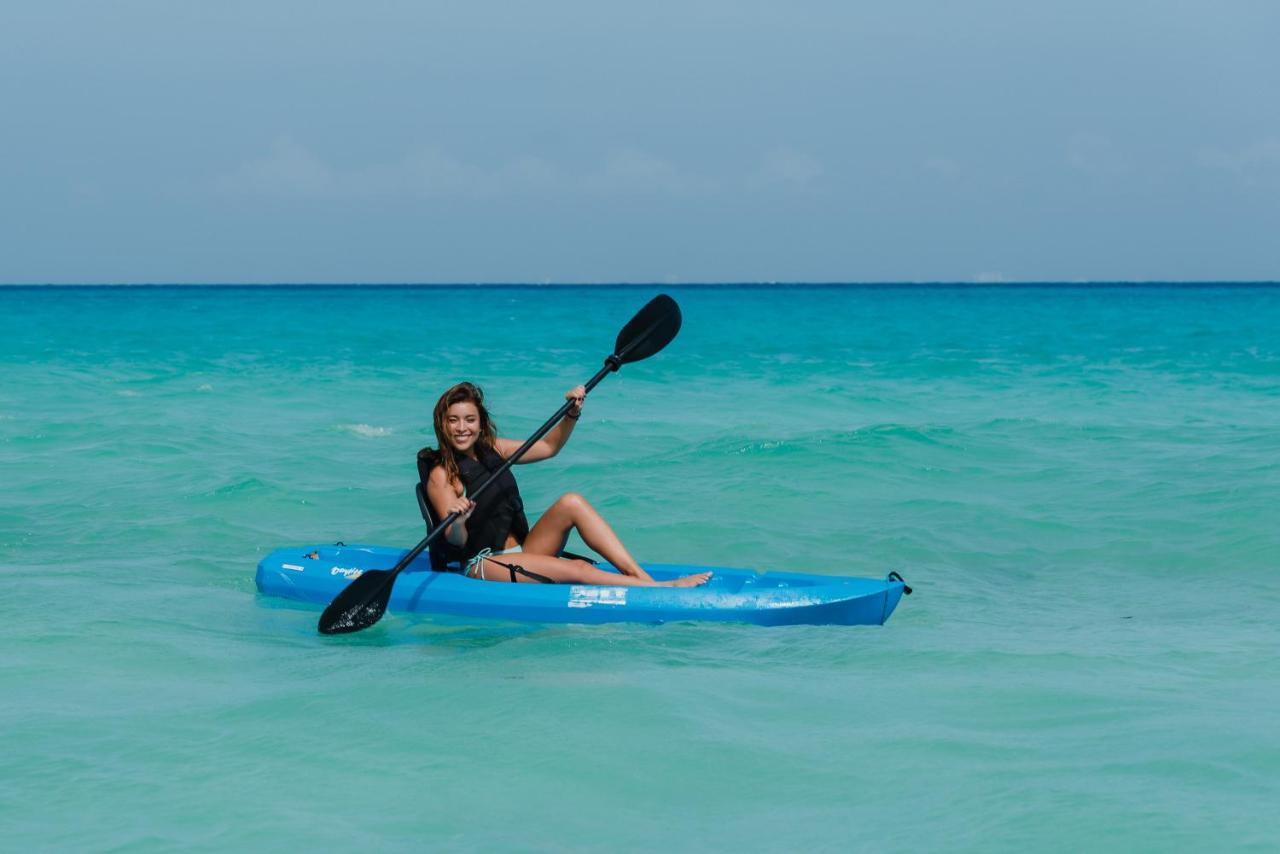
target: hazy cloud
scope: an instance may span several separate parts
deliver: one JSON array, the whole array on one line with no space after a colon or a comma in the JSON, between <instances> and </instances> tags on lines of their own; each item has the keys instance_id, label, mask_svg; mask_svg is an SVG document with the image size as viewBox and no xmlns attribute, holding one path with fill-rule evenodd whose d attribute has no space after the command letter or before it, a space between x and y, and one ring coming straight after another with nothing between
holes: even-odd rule
<instances>
[{"instance_id":1,"label":"hazy cloud","mask_svg":"<svg viewBox=\"0 0 1280 854\"><path fill-rule=\"evenodd\" d=\"M752 183L757 185L782 186L805 189L817 186L826 173L824 165L816 158L804 152L787 149L772 152L765 156L763 163L753 177Z\"/></svg>"},{"instance_id":2,"label":"hazy cloud","mask_svg":"<svg viewBox=\"0 0 1280 854\"><path fill-rule=\"evenodd\" d=\"M1280 187L1280 138L1267 138L1241 148L1226 150L1210 150L1201 155L1201 162L1210 168L1227 172L1249 187Z\"/></svg>"},{"instance_id":3,"label":"hazy cloud","mask_svg":"<svg viewBox=\"0 0 1280 854\"><path fill-rule=\"evenodd\" d=\"M971 278L971 282L975 284L1004 284L1013 281L1010 277L1003 273L998 271L983 271L974 274Z\"/></svg>"},{"instance_id":4,"label":"hazy cloud","mask_svg":"<svg viewBox=\"0 0 1280 854\"><path fill-rule=\"evenodd\" d=\"M671 162L633 147L607 153L597 164L574 171L533 155L519 155L491 167L467 162L432 147L419 148L394 161L343 168L334 166L303 145L288 137L276 140L270 151L213 180L218 192L235 195L255 195L291 198L359 199L405 197L440 197L485 198L507 194L536 192L686 195L715 191L717 182L707 177L683 170Z\"/></svg>"},{"instance_id":5,"label":"hazy cloud","mask_svg":"<svg viewBox=\"0 0 1280 854\"><path fill-rule=\"evenodd\" d=\"M325 196L334 192L335 178L330 168L311 152L286 137L276 141L270 154L246 163L234 171L217 179L214 183L218 189L230 193L258 193L266 195Z\"/></svg>"},{"instance_id":6,"label":"hazy cloud","mask_svg":"<svg viewBox=\"0 0 1280 854\"><path fill-rule=\"evenodd\" d=\"M555 183L554 169L534 158L520 157L490 170L466 163L433 148L417 148L396 161L343 168L332 165L306 147L288 137L277 140L266 155L248 162L215 180L214 185L221 192L237 195L257 195L290 198L356 199L413 196L446 196L485 197L516 188L524 188Z\"/></svg>"},{"instance_id":7,"label":"hazy cloud","mask_svg":"<svg viewBox=\"0 0 1280 854\"><path fill-rule=\"evenodd\" d=\"M601 167L594 169L566 182L567 189L576 187L594 192L649 193L675 195L702 193L715 189L715 183L705 177L685 172L670 162L640 150L628 148L609 154Z\"/></svg>"},{"instance_id":8,"label":"hazy cloud","mask_svg":"<svg viewBox=\"0 0 1280 854\"><path fill-rule=\"evenodd\" d=\"M959 178L963 173L957 161L952 158L943 156L930 156L925 159L922 164L925 171L931 175L950 179Z\"/></svg>"},{"instance_id":9,"label":"hazy cloud","mask_svg":"<svg viewBox=\"0 0 1280 854\"><path fill-rule=\"evenodd\" d=\"M1067 141L1066 154L1066 162L1076 171L1099 177L1112 177L1128 171L1128 165L1124 156L1108 137L1095 133L1081 132L1072 135Z\"/></svg>"}]
</instances>

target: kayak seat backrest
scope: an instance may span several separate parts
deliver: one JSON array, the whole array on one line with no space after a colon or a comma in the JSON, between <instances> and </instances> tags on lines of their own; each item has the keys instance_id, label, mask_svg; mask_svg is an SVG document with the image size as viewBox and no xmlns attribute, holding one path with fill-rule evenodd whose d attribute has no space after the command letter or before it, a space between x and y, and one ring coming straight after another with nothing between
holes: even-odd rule
<instances>
[{"instance_id":1,"label":"kayak seat backrest","mask_svg":"<svg viewBox=\"0 0 1280 854\"><path fill-rule=\"evenodd\" d=\"M439 522L434 511L427 498L424 485L419 481L415 486L415 492L420 512L426 525L428 531L433 530ZM433 542L429 547L429 552L432 568L437 571L456 570L460 568L457 562L451 565L443 551ZM561 550L559 557L582 560L591 563L596 563L599 559L592 557L584 556Z\"/></svg>"},{"instance_id":2,"label":"kayak seat backrest","mask_svg":"<svg viewBox=\"0 0 1280 854\"><path fill-rule=\"evenodd\" d=\"M439 522L427 498L424 485L419 481L416 485L415 492L420 512L426 525L428 531L433 530ZM438 571L457 571L461 567L456 563L450 563L442 548L434 542L429 545L429 555L432 569Z\"/></svg>"},{"instance_id":3,"label":"kayak seat backrest","mask_svg":"<svg viewBox=\"0 0 1280 854\"><path fill-rule=\"evenodd\" d=\"M425 489L422 483L418 482L416 485L415 492L420 512L429 530L434 528L437 523L434 517L434 513L427 499Z\"/></svg>"}]
</instances>

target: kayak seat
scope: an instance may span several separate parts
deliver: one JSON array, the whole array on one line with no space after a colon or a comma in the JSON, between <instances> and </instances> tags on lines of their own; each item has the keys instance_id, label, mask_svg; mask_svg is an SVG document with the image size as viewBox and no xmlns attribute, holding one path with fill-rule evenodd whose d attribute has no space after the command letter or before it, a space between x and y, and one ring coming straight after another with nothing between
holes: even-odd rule
<instances>
[{"instance_id":1,"label":"kayak seat","mask_svg":"<svg viewBox=\"0 0 1280 854\"><path fill-rule=\"evenodd\" d=\"M462 568L458 561L449 561L443 549L434 542L429 545L429 555L431 567L434 571L444 571L461 572ZM421 514L428 530L433 530L438 524L438 520L426 497L426 493L423 483L417 482L415 492Z\"/></svg>"},{"instance_id":2,"label":"kayak seat","mask_svg":"<svg viewBox=\"0 0 1280 854\"><path fill-rule=\"evenodd\" d=\"M415 493L420 511L428 531L432 530L439 524L439 520L427 499L425 486L419 481L415 486ZM432 569L438 571L447 571L460 572L463 567L456 561L450 562L442 549L433 542L429 547L429 553ZM597 558L583 556L566 551L562 549L558 556L568 559L582 560L594 564L598 562Z\"/></svg>"}]
</instances>

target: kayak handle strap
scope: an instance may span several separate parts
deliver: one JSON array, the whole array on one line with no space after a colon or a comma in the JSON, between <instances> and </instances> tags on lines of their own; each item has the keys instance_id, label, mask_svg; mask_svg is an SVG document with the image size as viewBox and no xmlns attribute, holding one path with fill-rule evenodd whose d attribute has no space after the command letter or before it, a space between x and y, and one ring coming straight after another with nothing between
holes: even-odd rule
<instances>
[{"instance_id":1,"label":"kayak handle strap","mask_svg":"<svg viewBox=\"0 0 1280 854\"><path fill-rule=\"evenodd\" d=\"M896 571L892 571L887 575L887 580L901 582L903 585L903 593L910 596L912 592L912 588L906 584L902 576Z\"/></svg>"}]
</instances>

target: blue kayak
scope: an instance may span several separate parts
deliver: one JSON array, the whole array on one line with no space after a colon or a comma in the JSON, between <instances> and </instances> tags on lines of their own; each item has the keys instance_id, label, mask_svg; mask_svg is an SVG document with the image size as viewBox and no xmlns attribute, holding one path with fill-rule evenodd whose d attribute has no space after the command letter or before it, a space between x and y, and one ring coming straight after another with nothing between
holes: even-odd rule
<instances>
[{"instance_id":1,"label":"blue kayak","mask_svg":"<svg viewBox=\"0 0 1280 854\"><path fill-rule=\"evenodd\" d=\"M763 574L744 569L668 564L641 564L655 579L664 580L700 571L714 572L711 582L697 588L653 588L482 581L451 572L432 572L426 553L412 561L395 580L388 608L394 612L555 623L665 622L690 620L751 623L763 625L881 625L889 618L905 591L910 592L896 572L882 579L776 572ZM263 594L325 606L364 570L392 568L409 550L380 546L340 545L281 548L267 555L258 565L255 584Z\"/></svg>"}]
</instances>

